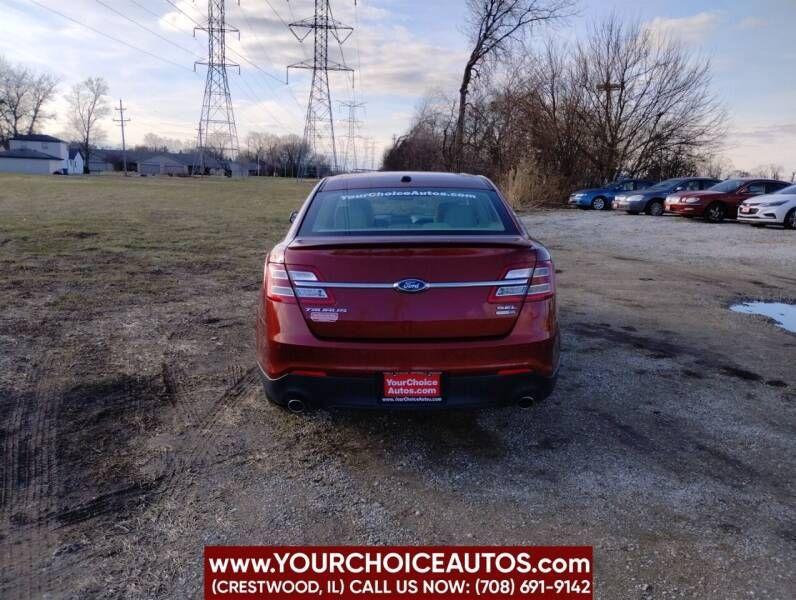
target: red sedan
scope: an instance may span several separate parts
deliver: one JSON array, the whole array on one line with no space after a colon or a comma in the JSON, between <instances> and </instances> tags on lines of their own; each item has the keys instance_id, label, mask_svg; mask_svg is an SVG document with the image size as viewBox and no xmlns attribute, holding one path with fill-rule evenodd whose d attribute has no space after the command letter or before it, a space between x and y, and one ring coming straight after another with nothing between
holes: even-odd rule
<instances>
[{"instance_id":1,"label":"red sedan","mask_svg":"<svg viewBox=\"0 0 796 600\"><path fill-rule=\"evenodd\" d=\"M527 407L552 393L559 366L559 330L555 297L555 273L549 252L529 236L494 184L484 177L433 173L379 173L331 177L321 181L298 212L286 237L272 249L266 261L257 328L257 352L266 394L271 401L298 413L312 407L419 408L476 407L511 404Z\"/></svg>"},{"instance_id":2,"label":"red sedan","mask_svg":"<svg viewBox=\"0 0 796 600\"><path fill-rule=\"evenodd\" d=\"M746 178L742 179L729 179L715 185L703 191L684 191L666 197L665 208L666 212L688 217L701 217L710 222L718 223L727 218L733 219L737 217L738 208L743 201L758 195L773 193L792 184L782 181L763 179Z\"/></svg>"}]
</instances>

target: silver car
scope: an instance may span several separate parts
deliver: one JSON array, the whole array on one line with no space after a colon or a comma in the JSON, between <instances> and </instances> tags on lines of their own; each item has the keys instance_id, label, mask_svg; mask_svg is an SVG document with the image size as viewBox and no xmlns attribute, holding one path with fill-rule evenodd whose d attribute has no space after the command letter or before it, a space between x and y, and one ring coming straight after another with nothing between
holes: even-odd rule
<instances>
[{"instance_id":1,"label":"silver car","mask_svg":"<svg viewBox=\"0 0 796 600\"><path fill-rule=\"evenodd\" d=\"M617 195L614 204L615 210L623 210L630 214L638 214L642 212L654 216L661 216L664 212L664 204L668 195L683 191L694 191L707 189L720 181L716 179L701 177L687 177L685 178L675 178L662 181L652 187L635 192Z\"/></svg>"}]
</instances>

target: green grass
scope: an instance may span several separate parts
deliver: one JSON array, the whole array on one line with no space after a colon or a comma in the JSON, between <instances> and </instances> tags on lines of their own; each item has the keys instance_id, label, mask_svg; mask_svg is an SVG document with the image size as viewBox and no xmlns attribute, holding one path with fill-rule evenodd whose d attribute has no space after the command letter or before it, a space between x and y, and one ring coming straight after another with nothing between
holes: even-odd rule
<instances>
[{"instance_id":1,"label":"green grass","mask_svg":"<svg viewBox=\"0 0 796 600\"><path fill-rule=\"evenodd\" d=\"M271 246L283 236L289 225L289 214L301 204L314 183L275 178L205 179L102 176L78 177L32 176L0 174L0 276L17 289L58 295L58 308L76 310L114 303L133 304L148 296L152 301L167 301L190 292L191 284L238 286L259 282L264 257ZM24 303L24 295L15 299Z\"/></svg>"},{"instance_id":2,"label":"green grass","mask_svg":"<svg viewBox=\"0 0 796 600\"><path fill-rule=\"evenodd\" d=\"M18 250L32 254L52 255L95 247L111 252L179 255L213 257L236 251L240 241L267 246L285 230L290 212L297 207L311 189L312 183L279 178L221 179L150 178L109 176L75 177L0 175L0 243L13 242Z\"/></svg>"}]
</instances>

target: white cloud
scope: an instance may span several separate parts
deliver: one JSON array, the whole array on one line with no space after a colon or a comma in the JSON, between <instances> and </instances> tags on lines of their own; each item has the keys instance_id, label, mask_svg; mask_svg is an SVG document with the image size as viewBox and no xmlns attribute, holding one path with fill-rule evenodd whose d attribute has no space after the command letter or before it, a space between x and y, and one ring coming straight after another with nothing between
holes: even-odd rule
<instances>
[{"instance_id":1,"label":"white cloud","mask_svg":"<svg viewBox=\"0 0 796 600\"><path fill-rule=\"evenodd\" d=\"M690 44L695 44L699 43L716 28L722 17L722 13L718 11L705 11L691 16L675 18L657 17L646 23L645 27L659 40L668 39L674 39Z\"/></svg>"}]
</instances>

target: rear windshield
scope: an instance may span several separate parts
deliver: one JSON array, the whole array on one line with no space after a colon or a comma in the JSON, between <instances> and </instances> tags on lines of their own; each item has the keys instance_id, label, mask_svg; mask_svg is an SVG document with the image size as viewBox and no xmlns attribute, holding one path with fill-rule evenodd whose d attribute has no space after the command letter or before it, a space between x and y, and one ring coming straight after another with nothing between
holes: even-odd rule
<instances>
[{"instance_id":1,"label":"rear windshield","mask_svg":"<svg viewBox=\"0 0 796 600\"><path fill-rule=\"evenodd\" d=\"M430 188L385 188L381 189L328 191L318 193L313 199L297 234L302 237L384 235L489 235L510 234L515 235L519 233L504 204L494 191L479 189Z\"/></svg>"}]
</instances>

